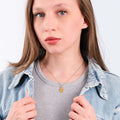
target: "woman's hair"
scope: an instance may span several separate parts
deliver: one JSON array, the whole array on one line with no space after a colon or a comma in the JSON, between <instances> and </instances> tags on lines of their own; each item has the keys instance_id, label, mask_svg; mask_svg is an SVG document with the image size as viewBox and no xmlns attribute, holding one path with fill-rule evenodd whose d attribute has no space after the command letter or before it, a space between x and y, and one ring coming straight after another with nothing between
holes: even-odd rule
<instances>
[{"instance_id":1,"label":"woman's hair","mask_svg":"<svg viewBox=\"0 0 120 120\"><path fill-rule=\"evenodd\" d=\"M93 59L100 65L103 70L107 70L107 67L106 67L102 58L100 52L98 44L97 36L96 31L95 19L93 10L92 5L90 0L77 0L82 14L83 15L85 20L88 25L88 28L82 30L81 37L80 50L83 58L86 63L88 63L88 56L93 62ZM27 1L26 14L26 27L25 38L23 52L22 56L19 62L15 63L10 63L10 66L14 66L15 68L14 72L17 74L21 72L29 66L33 61L38 60L42 60L44 57L46 53L45 49L42 47L38 39L34 30L33 23L33 16L32 12L33 0L29 0Z\"/></svg>"}]
</instances>

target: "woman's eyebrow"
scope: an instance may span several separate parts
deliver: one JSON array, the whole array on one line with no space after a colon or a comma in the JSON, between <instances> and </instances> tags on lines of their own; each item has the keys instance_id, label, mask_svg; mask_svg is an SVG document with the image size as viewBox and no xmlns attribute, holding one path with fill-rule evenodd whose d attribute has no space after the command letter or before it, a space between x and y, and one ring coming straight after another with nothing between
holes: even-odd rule
<instances>
[{"instance_id":1,"label":"woman's eyebrow","mask_svg":"<svg viewBox=\"0 0 120 120\"><path fill-rule=\"evenodd\" d=\"M54 5L53 8L55 7L66 6L68 7L69 5L65 3L61 3Z\"/></svg>"},{"instance_id":2,"label":"woman's eyebrow","mask_svg":"<svg viewBox=\"0 0 120 120\"><path fill-rule=\"evenodd\" d=\"M53 8L59 7L63 6L70 7L68 4L62 3L61 3L54 5ZM33 7L33 11L42 10L44 10L40 7Z\"/></svg>"}]
</instances>

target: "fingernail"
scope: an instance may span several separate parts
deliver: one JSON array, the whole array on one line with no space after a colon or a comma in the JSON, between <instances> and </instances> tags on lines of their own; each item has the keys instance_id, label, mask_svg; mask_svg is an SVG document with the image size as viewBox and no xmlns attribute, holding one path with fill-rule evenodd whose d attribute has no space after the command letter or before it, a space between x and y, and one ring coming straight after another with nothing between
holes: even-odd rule
<instances>
[{"instance_id":1,"label":"fingernail","mask_svg":"<svg viewBox=\"0 0 120 120\"><path fill-rule=\"evenodd\" d=\"M82 95L80 96L84 97L84 95Z\"/></svg>"},{"instance_id":2,"label":"fingernail","mask_svg":"<svg viewBox=\"0 0 120 120\"><path fill-rule=\"evenodd\" d=\"M28 91L27 89L26 96L27 98L28 96Z\"/></svg>"}]
</instances>

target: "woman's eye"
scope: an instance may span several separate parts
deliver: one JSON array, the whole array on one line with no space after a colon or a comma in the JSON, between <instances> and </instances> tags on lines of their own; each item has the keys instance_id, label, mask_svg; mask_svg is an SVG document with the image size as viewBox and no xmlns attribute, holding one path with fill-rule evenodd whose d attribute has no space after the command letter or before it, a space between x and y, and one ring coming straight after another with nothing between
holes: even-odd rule
<instances>
[{"instance_id":1,"label":"woman's eye","mask_svg":"<svg viewBox=\"0 0 120 120\"><path fill-rule=\"evenodd\" d=\"M58 12L60 15L64 15L68 12L65 11L62 11L62 10Z\"/></svg>"},{"instance_id":2,"label":"woman's eye","mask_svg":"<svg viewBox=\"0 0 120 120\"><path fill-rule=\"evenodd\" d=\"M43 13L38 13L34 16L43 17L46 15Z\"/></svg>"},{"instance_id":3,"label":"woman's eye","mask_svg":"<svg viewBox=\"0 0 120 120\"><path fill-rule=\"evenodd\" d=\"M66 11L61 10L57 12L59 13L58 14L60 15L64 15L68 12ZM44 13L36 13L35 16L42 17L46 16L45 15Z\"/></svg>"}]
</instances>

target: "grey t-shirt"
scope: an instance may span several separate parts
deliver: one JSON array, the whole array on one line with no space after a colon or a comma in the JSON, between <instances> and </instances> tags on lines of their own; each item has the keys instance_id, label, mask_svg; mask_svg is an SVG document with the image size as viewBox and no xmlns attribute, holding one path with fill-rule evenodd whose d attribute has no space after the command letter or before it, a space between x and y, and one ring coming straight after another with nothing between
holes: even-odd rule
<instances>
[{"instance_id":1,"label":"grey t-shirt","mask_svg":"<svg viewBox=\"0 0 120 120\"><path fill-rule=\"evenodd\" d=\"M86 69L82 76L77 80L73 82L69 83L63 85L64 90L63 93L60 93L59 90L60 85L56 82L50 80L45 77L40 68L39 62L37 61L34 65L33 74L35 82L34 85L34 98L36 102L37 117L34 119L39 120L69 120L69 118L68 114L71 110L71 105L73 102L73 98L79 95L82 88L85 85L87 78L88 69Z\"/></svg>"}]
</instances>

